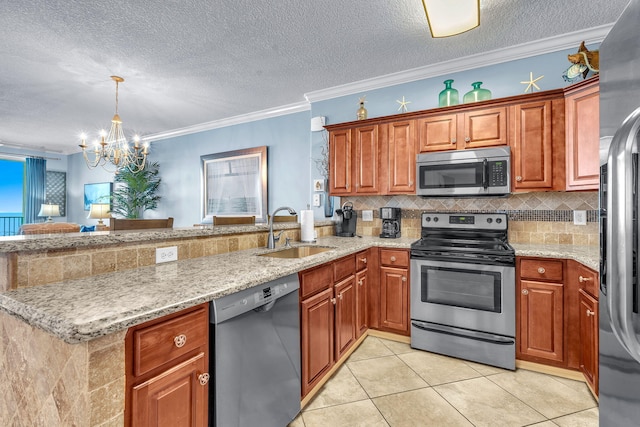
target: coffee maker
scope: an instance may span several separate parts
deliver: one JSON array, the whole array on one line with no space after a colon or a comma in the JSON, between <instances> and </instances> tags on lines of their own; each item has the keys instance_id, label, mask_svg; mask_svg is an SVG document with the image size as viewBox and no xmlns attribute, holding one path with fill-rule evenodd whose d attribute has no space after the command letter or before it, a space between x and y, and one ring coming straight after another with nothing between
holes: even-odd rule
<instances>
[{"instance_id":1,"label":"coffee maker","mask_svg":"<svg viewBox=\"0 0 640 427\"><path fill-rule=\"evenodd\" d=\"M339 216L339 220L337 224L337 231L336 235L342 237L354 237L356 232L357 215L353 208L352 202L345 202L340 209L336 209L336 214Z\"/></svg>"},{"instance_id":2,"label":"coffee maker","mask_svg":"<svg viewBox=\"0 0 640 427\"><path fill-rule=\"evenodd\" d=\"M380 217L382 220L382 232L380 235L381 238L397 238L401 237L401 209L393 207L381 207L380 210Z\"/></svg>"}]
</instances>

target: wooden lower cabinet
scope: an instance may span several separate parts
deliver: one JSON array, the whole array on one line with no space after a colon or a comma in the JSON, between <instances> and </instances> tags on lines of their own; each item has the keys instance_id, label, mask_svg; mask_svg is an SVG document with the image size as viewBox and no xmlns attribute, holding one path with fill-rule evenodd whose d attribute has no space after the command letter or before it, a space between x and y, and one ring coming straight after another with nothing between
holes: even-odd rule
<instances>
[{"instance_id":1,"label":"wooden lower cabinet","mask_svg":"<svg viewBox=\"0 0 640 427\"><path fill-rule=\"evenodd\" d=\"M208 412L209 352L209 304L207 303L130 328L125 339L125 370L126 376L125 413L125 426L170 426L207 427Z\"/></svg>"},{"instance_id":2,"label":"wooden lower cabinet","mask_svg":"<svg viewBox=\"0 0 640 427\"><path fill-rule=\"evenodd\" d=\"M379 282L380 298L380 316L379 329L405 335L409 335L409 271L408 267L409 261L409 252L406 250L390 249L380 249L380 278Z\"/></svg>"},{"instance_id":3,"label":"wooden lower cabinet","mask_svg":"<svg viewBox=\"0 0 640 427\"><path fill-rule=\"evenodd\" d=\"M356 272L356 299L357 303L356 310L356 338L359 338L368 328L368 296L369 288L368 269Z\"/></svg>"},{"instance_id":4,"label":"wooden lower cabinet","mask_svg":"<svg viewBox=\"0 0 640 427\"><path fill-rule=\"evenodd\" d=\"M335 301L335 360L339 360L356 340L356 283L354 275L335 285L334 289Z\"/></svg>"},{"instance_id":5,"label":"wooden lower cabinet","mask_svg":"<svg viewBox=\"0 0 640 427\"><path fill-rule=\"evenodd\" d=\"M579 292L579 325L580 347L580 360L579 367L592 391L596 395L598 394L599 348L599 320L598 301L593 297L581 289Z\"/></svg>"}]
</instances>

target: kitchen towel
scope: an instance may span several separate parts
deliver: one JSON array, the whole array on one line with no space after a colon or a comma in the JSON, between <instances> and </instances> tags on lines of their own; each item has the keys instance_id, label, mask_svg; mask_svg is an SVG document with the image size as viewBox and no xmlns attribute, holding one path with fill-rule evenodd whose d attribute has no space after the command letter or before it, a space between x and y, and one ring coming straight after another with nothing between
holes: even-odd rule
<instances>
[{"instance_id":1,"label":"kitchen towel","mask_svg":"<svg viewBox=\"0 0 640 427\"><path fill-rule=\"evenodd\" d=\"M314 214L313 210L301 210L301 215L300 219L301 225L301 242L314 242Z\"/></svg>"}]
</instances>

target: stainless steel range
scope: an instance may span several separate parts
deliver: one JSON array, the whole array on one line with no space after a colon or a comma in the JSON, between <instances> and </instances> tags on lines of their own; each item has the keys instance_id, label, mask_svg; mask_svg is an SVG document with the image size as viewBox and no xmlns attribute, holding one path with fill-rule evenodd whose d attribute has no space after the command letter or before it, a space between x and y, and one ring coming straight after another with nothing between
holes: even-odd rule
<instances>
[{"instance_id":1,"label":"stainless steel range","mask_svg":"<svg viewBox=\"0 0 640 427\"><path fill-rule=\"evenodd\" d=\"M515 252L507 241L507 214L422 213L421 239L411 245L411 347L509 369L515 369Z\"/></svg>"}]
</instances>

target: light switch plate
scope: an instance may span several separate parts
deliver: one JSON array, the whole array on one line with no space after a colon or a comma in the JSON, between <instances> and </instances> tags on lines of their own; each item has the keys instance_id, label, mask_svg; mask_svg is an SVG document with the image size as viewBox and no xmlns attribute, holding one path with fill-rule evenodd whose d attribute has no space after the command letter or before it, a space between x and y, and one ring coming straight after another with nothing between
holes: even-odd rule
<instances>
[{"instance_id":1,"label":"light switch plate","mask_svg":"<svg viewBox=\"0 0 640 427\"><path fill-rule=\"evenodd\" d=\"M373 211L371 210L363 210L362 213L362 220L365 221L373 221Z\"/></svg>"},{"instance_id":2,"label":"light switch plate","mask_svg":"<svg viewBox=\"0 0 640 427\"><path fill-rule=\"evenodd\" d=\"M584 210L576 210L573 212L574 218L574 224L577 225L586 225L587 222L586 217L586 211Z\"/></svg>"},{"instance_id":3,"label":"light switch plate","mask_svg":"<svg viewBox=\"0 0 640 427\"><path fill-rule=\"evenodd\" d=\"M172 247L156 248L156 264L174 261L177 261L178 257L178 253L177 246L170 246Z\"/></svg>"},{"instance_id":4,"label":"light switch plate","mask_svg":"<svg viewBox=\"0 0 640 427\"><path fill-rule=\"evenodd\" d=\"M315 207L319 207L320 205L320 194L313 194L313 206Z\"/></svg>"}]
</instances>

